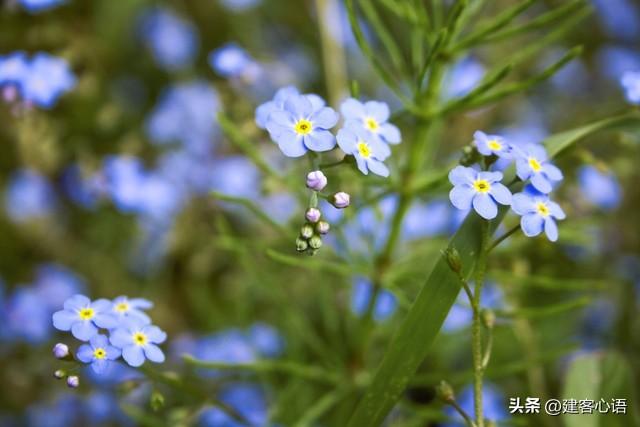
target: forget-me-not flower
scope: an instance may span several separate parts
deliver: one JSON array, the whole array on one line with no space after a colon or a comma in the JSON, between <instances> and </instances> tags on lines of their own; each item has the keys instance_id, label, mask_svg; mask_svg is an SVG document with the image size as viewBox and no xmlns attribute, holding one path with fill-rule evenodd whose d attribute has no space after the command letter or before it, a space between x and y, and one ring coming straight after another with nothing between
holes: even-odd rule
<instances>
[{"instance_id":1,"label":"forget-me-not flower","mask_svg":"<svg viewBox=\"0 0 640 427\"><path fill-rule=\"evenodd\" d=\"M267 129L267 122L272 112L284 110L285 101L290 97L300 95L299 90L293 86L285 86L276 91L273 99L262 104L257 107L255 113L255 120L258 127L262 129ZM305 97L312 103L314 110L322 108L326 105L325 101L319 96L315 94L304 94Z\"/></svg>"},{"instance_id":2,"label":"forget-me-not flower","mask_svg":"<svg viewBox=\"0 0 640 427\"><path fill-rule=\"evenodd\" d=\"M53 314L53 324L56 329L63 331L71 331L73 336L82 341L87 341L92 337L97 334L99 328L112 329L118 324L116 317L111 314L111 302L105 299L100 299L93 302L84 295L77 294L65 301L63 306L63 310L58 311Z\"/></svg>"},{"instance_id":3,"label":"forget-me-not flower","mask_svg":"<svg viewBox=\"0 0 640 427\"><path fill-rule=\"evenodd\" d=\"M363 103L353 98L349 98L342 103L340 108L345 120L345 127L350 128L355 125L362 128L381 139L384 142L391 144L397 144L401 142L401 135L399 129L394 125L388 122L390 114L389 108L386 103L377 101L370 101Z\"/></svg>"},{"instance_id":4,"label":"forget-me-not flower","mask_svg":"<svg viewBox=\"0 0 640 427\"><path fill-rule=\"evenodd\" d=\"M142 298L134 298L130 299L125 296L119 296L114 299L112 303L112 309L116 316L120 320L131 317L138 319L145 324L152 323L148 315L142 311L152 308L154 304L150 301Z\"/></svg>"},{"instance_id":5,"label":"forget-me-not flower","mask_svg":"<svg viewBox=\"0 0 640 427\"><path fill-rule=\"evenodd\" d=\"M359 170L366 175L370 171L380 176L387 177L389 174L389 170L383 162L390 154L389 147L363 128L353 126L340 129L337 135L337 141L339 146L346 154L354 156Z\"/></svg>"},{"instance_id":6,"label":"forget-me-not flower","mask_svg":"<svg viewBox=\"0 0 640 427\"><path fill-rule=\"evenodd\" d=\"M68 62L65 59L53 56L43 52L38 52L31 60L29 64L28 71L24 76L21 82L21 93L24 100L44 108L49 108L53 107L60 95L72 89L76 83L76 78L71 69Z\"/></svg>"},{"instance_id":7,"label":"forget-me-not flower","mask_svg":"<svg viewBox=\"0 0 640 427\"><path fill-rule=\"evenodd\" d=\"M118 359L121 354L121 350L111 345L110 344L108 338L104 335L98 334L91 337L88 344L84 344L79 347L76 355L79 360L84 363L90 363L93 370L98 374L104 373L109 366L111 361Z\"/></svg>"},{"instance_id":8,"label":"forget-me-not flower","mask_svg":"<svg viewBox=\"0 0 640 427\"><path fill-rule=\"evenodd\" d=\"M162 363L165 359L164 354L157 344L164 342L167 334L155 325L145 324L138 319L130 317L121 322L116 329L111 332L110 341L112 345L122 350L122 357L130 366L137 367L142 365L146 359L156 363Z\"/></svg>"},{"instance_id":9,"label":"forget-me-not flower","mask_svg":"<svg viewBox=\"0 0 640 427\"><path fill-rule=\"evenodd\" d=\"M500 158L511 159L511 146L505 141L503 137L496 135L488 135L481 131L476 131L474 134L474 143L479 153L485 156L495 155Z\"/></svg>"},{"instance_id":10,"label":"forget-me-not flower","mask_svg":"<svg viewBox=\"0 0 640 427\"><path fill-rule=\"evenodd\" d=\"M524 181L530 179L532 185L539 191L546 194L550 192L553 188L553 183L561 181L563 178L562 171L549 161L546 151L542 145L538 144L528 144L523 146L515 146L514 151L516 162L516 171L519 178Z\"/></svg>"},{"instance_id":11,"label":"forget-me-not flower","mask_svg":"<svg viewBox=\"0 0 640 427\"><path fill-rule=\"evenodd\" d=\"M338 115L331 107L319 107L315 105L304 95L298 95L287 98L284 103L284 110L270 112L266 127L272 138L278 145L283 153L289 157L299 157L305 154L308 150L320 152L330 150L336 146L335 136L329 131L338 122Z\"/></svg>"},{"instance_id":12,"label":"forget-me-not flower","mask_svg":"<svg viewBox=\"0 0 640 427\"><path fill-rule=\"evenodd\" d=\"M499 182L503 177L502 172L480 172L470 167L458 166L449 172L449 180L454 186L449 195L450 200L455 207L462 210L467 210L472 207L480 216L486 219L492 219L496 217L498 211L496 203L507 205L511 204L512 195L508 188Z\"/></svg>"},{"instance_id":13,"label":"forget-me-not flower","mask_svg":"<svg viewBox=\"0 0 640 427\"><path fill-rule=\"evenodd\" d=\"M5 196L5 209L10 219L16 222L25 222L34 219L44 218L53 212L56 206L55 190L47 178L34 170L26 169L22 169L12 174Z\"/></svg>"},{"instance_id":14,"label":"forget-me-not flower","mask_svg":"<svg viewBox=\"0 0 640 427\"><path fill-rule=\"evenodd\" d=\"M256 61L242 48L235 43L228 43L211 52L208 57L209 64L216 73L226 78L241 78L251 80L259 74L260 68Z\"/></svg>"},{"instance_id":15,"label":"forget-me-not flower","mask_svg":"<svg viewBox=\"0 0 640 427\"><path fill-rule=\"evenodd\" d=\"M629 102L636 105L640 105L640 71L626 71L622 76L620 81L625 91L625 96Z\"/></svg>"},{"instance_id":16,"label":"forget-me-not flower","mask_svg":"<svg viewBox=\"0 0 640 427\"><path fill-rule=\"evenodd\" d=\"M550 241L556 241L558 237L558 230L555 220L562 220L567 216L559 205L549 199L549 196L538 191L533 186L528 185L523 192L514 195L512 201L512 208L517 214L522 216L521 221L521 227L525 235L529 237L537 236L544 230Z\"/></svg>"}]
</instances>

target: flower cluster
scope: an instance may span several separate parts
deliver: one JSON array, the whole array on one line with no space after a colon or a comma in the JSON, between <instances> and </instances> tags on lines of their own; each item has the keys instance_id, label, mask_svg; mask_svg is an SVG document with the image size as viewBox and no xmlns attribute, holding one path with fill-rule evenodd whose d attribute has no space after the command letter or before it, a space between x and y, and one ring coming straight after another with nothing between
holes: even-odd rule
<instances>
[{"instance_id":1,"label":"flower cluster","mask_svg":"<svg viewBox=\"0 0 640 427\"><path fill-rule=\"evenodd\" d=\"M458 166L449 173L449 180L454 186L450 193L450 200L455 207L462 210L474 209L480 216L488 220L495 218L498 212L497 204L510 205L515 213L521 216L521 228L526 236L536 236L544 230L549 240L556 241L559 235L555 221L564 219L565 215L559 205L551 200L548 195L563 178L562 172L548 160L548 156L542 144L527 144L521 145L511 144L499 135L488 135L478 130L474 135L474 145L478 153L485 157L482 162L488 168L498 159L509 162L514 162L518 179L528 183L522 192L512 195L508 188L502 184L503 175L500 171L481 170L477 164L470 167Z\"/></svg>"},{"instance_id":2,"label":"flower cluster","mask_svg":"<svg viewBox=\"0 0 640 427\"><path fill-rule=\"evenodd\" d=\"M0 84L3 99L7 102L14 102L20 98L26 105L34 105L44 108L50 108L54 106L60 96L74 87L77 79L71 70L67 61L61 58L53 56L43 52L38 52L30 59L25 52L18 51L5 56L0 56Z\"/></svg>"},{"instance_id":3,"label":"flower cluster","mask_svg":"<svg viewBox=\"0 0 640 427\"><path fill-rule=\"evenodd\" d=\"M339 122L339 115L332 107L327 107L325 101L315 94L300 94L296 88L289 86L278 90L273 99L259 106L256 111L256 122L259 127L268 131L273 141L277 143L282 152L289 157L301 157L309 151L320 152L330 151L337 145L347 155L354 156L358 168L365 176L370 171L377 175L385 177L389 176L389 170L383 162L392 154L388 144L397 144L401 142L401 135L399 129L388 121L390 114L389 108L385 102L371 101L363 103L351 97L342 103L340 110L344 119L344 126L338 132L336 137L330 130Z\"/></svg>"},{"instance_id":4,"label":"flower cluster","mask_svg":"<svg viewBox=\"0 0 640 427\"><path fill-rule=\"evenodd\" d=\"M91 366L96 373L104 373L111 363L122 356L127 364L134 367L140 367L148 358L151 362L160 363L166 359L158 345L165 341L167 335L159 328L151 324L151 318L143 311L152 307L152 302L139 298L130 299L124 296L119 296L113 300L101 299L92 301L84 295L76 294L64 302L63 309L53 314L53 324L56 329L63 331L70 331L73 336L84 343L78 348L74 359ZM59 359L74 360L66 344L59 343L53 348L54 355ZM77 382L77 377L71 380L67 377L68 384L72 387L77 386L71 383Z\"/></svg>"}]
</instances>

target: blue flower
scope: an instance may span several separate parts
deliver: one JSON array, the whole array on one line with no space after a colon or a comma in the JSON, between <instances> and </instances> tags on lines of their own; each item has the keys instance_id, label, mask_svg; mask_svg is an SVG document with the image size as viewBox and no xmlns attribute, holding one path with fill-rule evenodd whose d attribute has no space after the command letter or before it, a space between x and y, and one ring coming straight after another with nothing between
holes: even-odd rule
<instances>
[{"instance_id":1,"label":"blue flower","mask_svg":"<svg viewBox=\"0 0 640 427\"><path fill-rule=\"evenodd\" d=\"M335 147L336 143L335 137L328 129L332 128L338 122L338 114L329 107L320 107L312 102L307 96L301 95L289 96L285 101L283 110L273 111L269 115L266 127L272 138L279 146L282 152L289 157L299 157L303 155L309 150L321 152L330 150Z\"/></svg>"},{"instance_id":2,"label":"blue flower","mask_svg":"<svg viewBox=\"0 0 640 427\"><path fill-rule=\"evenodd\" d=\"M452 210L449 203L443 199L438 199L425 203L416 202L412 205L407 212L402 227L402 235L403 239L408 241L428 237L447 234L453 231Z\"/></svg>"},{"instance_id":3,"label":"blue flower","mask_svg":"<svg viewBox=\"0 0 640 427\"><path fill-rule=\"evenodd\" d=\"M14 339L27 342L31 344L39 344L47 340L50 335L50 330L51 312L47 306L47 302L37 290L32 287L20 286L7 299L0 321L2 321L2 332L0 335L8 335L4 338Z\"/></svg>"},{"instance_id":4,"label":"blue flower","mask_svg":"<svg viewBox=\"0 0 640 427\"><path fill-rule=\"evenodd\" d=\"M169 10L165 9L154 9L143 16L141 28L143 40L151 51L158 65L170 71L179 70L188 66L193 62L197 54L199 46L199 36L193 24L179 17Z\"/></svg>"},{"instance_id":5,"label":"blue flower","mask_svg":"<svg viewBox=\"0 0 640 427\"><path fill-rule=\"evenodd\" d=\"M247 421L249 426L254 427L263 427L268 425L268 409L266 399L264 393L260 387L252 384L231 384L222 389L220 393L219 399L227 405L235 410ZM199 425L206 427L241 427L246 425L237 421L231 417L224 411L218 408L211 407L204 410L199 420Z\"/></svg>"},{"instance_id":6,"label":"blue flower","mask_svg":"<svg viewBox=\"0 0 640 427\"><path fill-rule=\"evenodd\" d=\"M110 345L107 337L103 335L99 334L94 336L89 340L89 344L84 344L79 347L76 355L79 360L84 363L90 363L93 370L98 374L104 373L109 366L111 361L118 359L122 352L117 348Z\"/></svg>"},{"instance_id":7,"label":"blue flower","mask_svg":"<svg viewBox=\"0 0 640 427\"><path fill-rule=\"evenodd\" d=\"M9 184L5 197L5 207L8 215L14 222L22 222L45 217L52 213L55 208L56 204L55 192L53 187L46 178L35 171L27 169L23 169L16 172L12 175Z\"/></svg>"},{"instance_id":8,"label":"blue flower","mask_svg":"<svg viewBox=\"0 0 640 427\"><path fill-rule=\"evenodd\" d=\"M401 135L399 129L394 125L387 122L390 115L389 107L386 103L377 101L370 101L363 103L353 98L349 98L342 103L340 108L345 120L345 128L351 128L355 126L362 128L379 138L383 142L391 144L397 144L401 142Z\"/></svg>"},{"instance_id":9,"label":"blue flower","mask_svg":"<svg viewBox=\"0 0 640 427\"><path fill-rule=\"evenodd\" d=\"M259 66L253 58L242 48L235 43L228 43L209 53L208 60L210 65L215 72L226 78L242 78L250 80L259 72Z\"/></svg>"},{"instance_id":10,"label":"blue flower","mask_svg":"<svg viewBox=\"0 0 640 427\"><path fill-rule=\"evenodd\" d=\"M255 120L258 127L262 129L266 129L267 122L271 113L275 111L279 111L284 109L284 103L289 97L299 95L300 93L296 87L292 86L287 86L279 89L274 95L273 99L262 104L257 107L255 113ZM317 95L306 95L310 97L310 101L315 103L319 106L324 106L325 104L323 100Z\"/></svg>"},{"instance_id":11,"label":"blue flower","mask_svg":"<svg viewBox=\"0 0 640 427\"><path fill-rule=\"evenodd\" d=\"M117 320L111 313L111 302L105 299L100 299L93 302L84 295L76 294L64 302L64 309L53 314L53 324L56 329L63 331L71 331L73 336L82 341L87 341L92 337L98 333L98 328L112 329L117 325Z\"/></svg>"},{"instance_id":12,"label":"blue flower","mask_svg":"<svg viewBox=\"0 0 640 427\"><path fill-rule=\"evenodd\" d=\"M482 217L489 220L496 217L498 211L496 202L508 206L511 202L511 194L507 187L500 183L503 177L502 172L480 172L470 167L458 166L449 173L449 180L455 187L450 191L449 196L452 203L457 209L464 210L472 208Z\"/></svg>"},{"instance_id":13,"label":"blue flower","mask_svg":"<svg viewBox=\"0 0 640 427\"><path fill-rule=\"evenodd\" d=\"M118 296L112 302L112 311L120 321L126 318L135 318L144 324L150 324L151 321L148 315L142 311L152 308L153 304L152 302L142 298L136 298L130 299L125 296Z\"/></svg>"},{"instance_id":14,"label":"blue flower","mask_svg":"<svg viewBox=\"0 0 640 427\"><path fill-rule=\"evenodd\" d=\"M528 144L522 147L518 146L513 147L516 160L516 169L518 177L524 181L530 179L532 185L539 191L546 194L552 191L553 187L553 183L561 181L563 178L562 172L554 165L547 160L547 154L543 146L538 144Z\"/></svg>"},{"instance_id":15,"label":"blue flower","mask_svg":"<svg viewBox=\"0 0 640 427\"><path fill-rule=\"evenodd\" d=\"M614 173L601 171L597 168L591 165L581 166L578 172L578 178L582 195L592 204L606 210L614 209L621 203L622 191L620 185Z\"/></svg>"},{"instance_id":16,"label":"blue flower","mask_svg":"<svg viewBox=\"0 0 640 427\"><path fill-rule=\"evenodd\" d=\"M476 131L474 134L474 143L479 153L485 156L495 155L500 158L510 159L512 157L510 145L505 141L503 137L496 135L488 135L481 131Z\"/></svg>"},{"instance_id":17,"label":"blue flower","mask_svg":"<svg viewBox=\"0 0 640 427\"><path fill-rule=\"evenodd\" d=\"M465 96L481 81L485 74L485 67L473 57L469 56L461 59L453 65L443 80L443 98L448 99Z\"/></svg>"},{"instance_id":18,"label":"blue flower","mask_svg":"<svg viewBox=\"0 0 640 427\"><path fill-rule=\"evenodd\" d=\"M68 0L19 0L19 2L27 11L32 13L36 13L48 10L56 7L66 2Z\"/></svg>"},{"instance_id":19,"label":"blue flower","mask_svg":"<svg viewBox=\"0 0 640 427\"><path fill-rule=\"evenodd\" d=\"M625 96L629 102L636 105L640 105L640 71L626 71L622 76L620 81L625 91Z\"/></svg>"},{"instance_id":20,"label":"blue flower","mask_svg":"<svg viewBox=\"0 0 640 427\"><path fill-rule=\"evenodd\" d=\"M358 168L363 174L367 175L369 170L378 175L385 177L389 176L389 170L383 162L390 154L390 148L362 127L356 127L352 125L352 127L340 129L337 135L337 141L339 146L346 154L355 156Z\"/></svg>"},{"instance_id":21,"label":"blue flower","mask_svg":"<svg viewBox=\"0 0 640 427\"><path fill-rule=\"evenodd\" d=\"M247 332L248 339L252 345L260 355L267 357L274 357L278 356L282 353L284 345L284 339L275 328L267 324L258 322L252 325Z\"/></svg>"},{"instance_id":22,"label":"blue flower","mask_svg":"<svg viewBox=\"0 0 640 427\"><path fill-rule=\"evenodd\" d=\"M544 230L547 236L550 241L556 241L558 237L558 229L555 220L563 220L566 216L564 212L558 204L550 200L548 196L538 191L532 186L528 185L523 192L515 194L512 201L512 208L517 214L522 216L521 221L521 227L525 235L529 237L537 236Z\"/></svg>"},{"instance_id":23,"label":"blue flower","mask_svg":"<svg viewBox=\"0 0 640 427\"><path fill-rule=\"evenodd\" d=\"M29 63L25 52L19 51L8 54L5 56L0 56L0 86L12 84L18 86L21 84L22 80L28 71Z\"/></svg>"},{"instance_id":24,"label":"blue flower","mask_svg":"<svg viewBox=\"0 0 640 427\"><path fill-rule=\"evenodd\" d=\"M66 60L39 51L32 59L26 73L22 78L20 87L22 96L24 100L44 108L50 108L54 106L60 95L72 89L76 83L76 78Z\"/></svg>"},{"instance_id":25,"label":"blue flower","mask_svg":"<svg viewBox=\"0 0 640 427\"><path fill-rule=\"evenodd\" d=\"M157 345L165 341L166 337L166 333L156 326L152 325L147 325L134 317L130 317L125 319L111 332L110 341L112 345L122 350L122 357L130 366L137 367L142 365L146 359L156 363L164 362L165 358L164 353Z\"/></svg>"},{"instance_id":26,"label":"blue flower","mask_svg":"<svg viewBox=\"0 0 640 427\"><path fill-rule=\"evenodd\" d=\"M595 5L597 11L597 15L607 33L612 36L619 39L633 42L637 40L640 35L640 7L632 0L592 0Z\"/></svg>"},{"instance_id":27,"label":"blue flower","mask_svg":"<svg viewBox=\"0 0 640 427\"><path fill-rule=\"evenodd\" d=\"M353 282L351 301L351 311L359 316L365 315L368 306L373 295L373 287L369 281L362 277L356 277ZM395 295L388 290L382 289L377 296L373 310L373 319L380 322L385 320L392 316L397 307L397 301Z\"/></svg>"}]
</instances>

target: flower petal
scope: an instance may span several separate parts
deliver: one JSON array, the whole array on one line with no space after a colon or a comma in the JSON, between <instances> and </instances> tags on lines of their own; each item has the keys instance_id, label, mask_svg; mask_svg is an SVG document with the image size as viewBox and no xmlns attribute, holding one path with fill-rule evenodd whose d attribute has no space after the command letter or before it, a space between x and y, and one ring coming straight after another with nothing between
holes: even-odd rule
<instances>
[{"instance_id":1,"label":"flower petal","mask_svg":"<svg viewBox=\"0 0 640 427\"><path fill-rule=\"evenodd\" d=\"M119 348L109 345L108 345L104 347L106 351L107 355L107 359L111 360L115 360L119 358L121 355L121 351Z\"/></svg>"},{"instance_id":2,"label":"flower petal","mask_svg":"<svg viewBox=\"0 0 640 427\"><path fill-rule=\"evenodd\" d=\"M73 311L78 311L82 308L86 307L92 302L85 295L76 294L71 297L64 302L63 309Z\"/></svg>"},{"instance_id":3,"label":"flower petal","mask_svg":"<svg viewBox=\"0 0 640 427\"><path fill-rule=\"evenodd\" d=\"M389 175L389 170L386 165L382 162L374 159L370 159L367 161L367 165L369 169L370 170L377 175L384 177L388 177Z\"/></svg>"},{"instance_id":4,"label":"flower petal","mask_svg":"<svg viewBox=\"0 0 640 427\"><path fill-rule=\"evenodd\" d=\"M121 349L125 347L133 344L133 340L131 334L128 330L124 329L117 329L112 331L109 338L110 343L114 346Z\"/></svg>"},{"instance_id":5,"label":"flower petal","mask_svg":"<svg viewBox=\"0 0 640 427\"><path fill-rule=\"evenodd\" d=\"M364 105L356 99L352 98L348 98L340 105L340 110L346 121L347 120L351 120L363 118L365 114Z\"/></svg>"},{"instance_id":6,"label":"flower petal","mask_svg":"<svg viewBox=\"0 0 640 427\"><path fill-rule=\"evenodd\" d=\"M356 151L357 139L357 135L351 129L343 128L338 131L337 137L336 135L337 143L341 150L347 154L352 154Z\"/></svg>"},{"instance_id":7,"label":"flower petal","mask_svg":"<svg viewBox=\"0 0 640 427\"><path fill-rule=\"evenodd\" d=\"M97 334L92 337L89 341L92 347L95 348L104 348L109 345L109 341L107 337L106 336L101 334Z\"/></svg>"},{"instance_id":8,"label":"flower petal","mask_svg":"<svg viewBox=\"0 0 640 427\"><path fill-rule=\"evenodd\" d=\"M551 216L552 216L557 219L561 220L566 218L566 215L562 208L555 202L554 202L550 200L546 203L549 208Z\"/></svg>"},{"instance_id":9,"label":"flower petal","mask_svg":"<svg viewBox=\"0 0 640 427\"><path fill-rule=\"evenodd\" d=\"M91 346L87 344L82 344L78 349L76 353L76 358L82 362L85 363L90 363L94 358L94 348Z\"/></svg>"},{"instance_id":10,"label":"flower petal","mask_svg":"<svg viewBox=\"0 0 640 427\"><path fill-rule=\"evenodd\" d=\"M534 173L531 177L531 184L539 191L546 194L552 191L552 187L550 183L542 173Z\"/></svg>"},{"instance_id":11,"label":"flower petal","mask_svg":"<svg viewBox=\"0 0 640 427\"><path fill-rule=\"evenodd\" d=\"M308 149L318 152L328 151L334 148L336 144L336 139L334 135L329 131L319 129L321 130L315 130L308 134L303 136L304 144Z\"/></svg>"},{"instance_id":12,"label":"flower petal","mask_svg":"<svg viewBox=\"0 0 640 427\"><path fill-rule=\"evenodd\" d=\"M134 298L129 300L129 303L132 308L143 309L149 309L153 307L153 302L150 301L146 299L140 298Z\"/></svg>"},{"instance_id":13,"label":"flower petal","mask_svg":"<svg viewBox=\"0 0 640 427\"><path fill-rule=\"evenodd\" d=\"M97 313L93 319L94 324L101 328L108 329L112 329L118 326L119 320L117 316L111 313Z\"/></svg>"},{"instance_id":14,"label":"flower petal","mask_svg":"<svg viewBox=\"0 0 640 427\"><path fill-rule=\"evenodd\" d=\"M147 358L148 359L153 362L160 363L164 362L165 358L164 354L158 346L151 344L144 346L144 352Z\"/></svg>"},{"instance_id":15,"label":"flower petal","mask_svg":"<svg viewBox=\"0 0 640 427\"><path fill-rule=\"evenodd\" d=\"M102 374L105 372L109 365L109 361L104 359L96 359L91 363L91 367L96 374Z\"/></svg>"},{"instance_id":16,"label":"flower petal","mask_svg":"<svg viewBox=\"0 0 640 427\"><path fill-rule=\"evenodd\" d=\"M339 117L335 110L329 107L324 107L312 114L309 119L313 124L314 128L329 129L335 126L338 121Z\"/></svg>"},{"instance_id":17,"label":"flower petal","mask_svg":"<svg viewBox=\"0 0 640 427\"><path fill-rule=\"evenodd\" d=\"M543 164L542 169L543 171L550 180L555 181L559 181L563 179L563 175L559 168L552 164L552 163L546 162L548 163Z\"/></svg>"},{"instance_id":18,"label":"flower petal","mask_svg":"<svg viewBox=\"0 0 640 427\"><path fill-rule=\"evenodd\" d=\"M461 166L457 166L449 172L448 177L449 181L454 185L466 184L471 185L476 178L477 172L473 168Z\"/></svg>"},{"instance_id":19,"label":"flower petal","mask_svg":"<svg viewBox=\"0 0 640 427\"><path fill-rule=\"evenodd\" d=\"M316 111L322 108L326 105L326 102L319 96L315 94L305 94L304 96L309 100L312 106L312 111Z\"/></svg>"},{"instance_id":20,"label":"flower petal","mask_svg":"<svg viewBox=\"0 0 640 427\"><path fill-rule=\"evenodd\" d=\"M354 155L357 165L358 169L365 175L368 175L368 164L366 160L358 153L355 153Z\"/></svg>"},{"instance_id":21,"label":"flower petal","mask_svg":"<svg viewBox=\"0 0 640 427\"><path fill-rule=\"evenodd\" d=\"M164 342L166 339L166 333L156 326L152 325L146 326L141 330L148 338L150 342L158 344Z\"/></svg>"},{"instance_id":22,"label":"flower petal","mask_svg":"<svg viewBox=\"0 0 640 427\"><path fill-rule=\"evenodd\" d=\"M71 328L73 323L79 321L78 314L74 311L65 310L61 310L54 313L52 318L53 320L53 326L57 329L63 331L69 331Z\"/></svg>"},{"instance_id":23,"label":"flower petal","mask_svg":"<svg viewBox=\"0 0 640 427\"><path fill-rule=\"evenodd\" d=\"M388 105L386 103L377 101L369 101L364 104L365 114L373 118L380 124L384 123L388 120L390 113Z\"/></svg>"},{"instance_id":24,"label":"flower petal","mask_svg":"<svg viewBox=\"0 0 640 427\"><path fill-rule=\"evenodd\" d=\"M497 206L492 197L487 194L477 194L473 199L473 207L476 212L482 217L486 219L492 219L496 217L498 211Z\"/></svg>"},{"instance_id":25,"label":"flower petal","mask_svg":"<svg viewBox=\"0 0 640 427\"><path fill-rule=\"evenodd\" d=\"M385 123L380 126L379 134L385 139L385 141L391 144L397 144L401 142L401 134L399 129L394 125L390 123Z\"/></svg>"},{"instance_id":26,"label":"flower petal","mask_svg":"<svg viewBox=\"0 0 640 427\"><path fill-rule=\"evenodd\" d=\"M531 213L535 213L535 207L531 197L523 193L517 193L512 196L511 209L519 215L525 215Z\"/></svg>"},{"instance_id":27,"label":"flower petal","mask_svg":"<svg viewBox=\"0 0 640 427\"><path fill-rule=\"evenodd\" d=\"M473 197L476 193L470 186L464 185L457 185L450 191L449 196L450 200L454 207L461 210L469 210L471 207Z\"/></svg>"},{"instance_id":28,"label":"flower petal","mask_svg":"<svg viewBox=\"0 0 640 427\"><path fill-rule=\"evenodd\" d=\"M545 233L550 241L554 242L557 241L558 237L558 229L556 224L553 218L547 217L544 222L544 225Z\"/></svg>"},{"instance_id":29,"label":"flower petal","mask_svg":"<svg viewBox=\"0 0 640 427\"><path fill-rule=\"evenodd\" d=\"M103 298L104 299L99 299L92 302L90 306L97 312L106 312L111 310L112 306L112 302L108 300Z\"/></svg>"},{"instance_id":30,"label":"flower petal","mask_svg":"<svg viewBox=\"0 0 640 427\"><path fill-rule=\"evenodd\" d=\"M96 334L98 330L91 321L78 321L73 324L71 328L72 335L76 338L82 341L87 341Z\"/></svg>"},{"instance_id":31,"label":"flower petal","mask_svg":"<svg viewBox=\"0 0 640 427\"><path fill-rule=\"evenodd\" d=\"M530 214L523 215L521 219L521 227L523 232L526 236L531 237L536 236L542 232L544 219L540 215L533 213L528 213Z\"/></svg>"},{"instance_id":32,"label":"flower petal","mask_svg":"<svg viewBox=\"0 0 640 427\"><path fill-rule=\"evenodd\" d=\"M303 155L308 151L303 142L303 138L299 136L292 130L285 130L278 135L277 142L280 149L286 156L291 157L299 157Z\"/></svg>"},{"instance_id":33,"label":"flower petal","mask_svg":"<svg viewBox=\"0 0 640 427\"><path fill-rule=\"evenodd\" d=\"M501 204L506 205L510 205L512 201L512 195L508 188L502 184L495 181L491 186L489 193L494 199L496 201Z\"/></svg>"},{"instance_id":34,"label":"flower petal","mask_svg":"<svg viewBox=\"0 0 640 427\"><path fill-rule=\"evenodd\" d=\"M123 347L122 356L123 358L130 366L137 367L141 366L145 360L145 356L142 347L135 345L130 345L124 348Z\"/></svg>"},{"instance_id":35,"label":"flower petal","mask_svg":"<svg viewBox=\"0 0 640 427\"><path fill-rule=\"evenodd\" d=\"M309 117L313 111L313 105L307 97L303 95L299 95L295 96L292 96L286 99L284 105L284 109L292 114L296 118L304 117L305 118Z\"/></svg>"}]
</instances>

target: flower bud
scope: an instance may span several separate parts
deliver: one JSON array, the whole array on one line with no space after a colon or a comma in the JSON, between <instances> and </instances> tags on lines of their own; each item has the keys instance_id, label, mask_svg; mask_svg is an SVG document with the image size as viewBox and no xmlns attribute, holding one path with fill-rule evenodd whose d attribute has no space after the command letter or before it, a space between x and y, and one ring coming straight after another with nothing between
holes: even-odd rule
<instances>
[{"instance_id":1,"label":"flower bud","mask_svg":"<svg viewBox=\"0 0 640 427\"><path fill-rule=\"evenodd\" d=\"M494 327L496 319L495 313L492 310L488 309L483 309L481 312L481 320L483 324L486 328L490 330Z\"/></svg>"},{"instance_id":2,"label":"flower bud","mask_svg":"<svg viewBox=\"0 0 640 427\"><path fill-rule=\"evenodd\" d=\"M322 239L319 235L315 235L309 239L309 246L313 249L319 249L322 245Z\"/></svg>"},{"instance_id":3,"label":"flower bud","mask_svg":"<svg viewBox=\"0 0 640 427\"><path fill-rule=\"evenodd\" d=\"M72 375L67 377L67 386L70 388L75 388L79 387L79 377L75 375Z\"/></svg>"},{"instance_id":4,"label":"flower bud","mask_svg":"<svg viewBox=\"0 0 640 427\"><path fill-rule=\"evenodd\" d=\"M54 356L58 359L63 359L67 358L70 354L68 346L62 343L57 343L53 348L53 352Z\"/></svg>"},{"instance_id":5,"label":"flower bud","mask_svg":"<svg viewBox=\"0 0 640 427\"><path fill-rule=\"evenodd\" d=\"M165 401L164 397L160 392L156 391L155 391L151 394L150 399L150 404L151 408L155 411L157 411L163 408L165 403Z\"/></svg>"},{"instance_id":6,"label":"flower bud","mask_svg":"<svg viewBox=\"0 0 640 427\"><path fill-rule=\"evenodd\" d=\"M327 184L327 179L323 172L319 170L308 173L306 179L306 186L310 189L317 191L321 191Z\"/></svg>"},{"instance_id":7,"label":"flower bud","mask_svg":"<svg viewBox=\"0 0 640 427\"><path fill-rule=\"evenodd\" d=\"M61 379L65 377L66 376L66 372L63 370L59 369L55 371L53 375L55 379Z\"/></svg>"},{"instance_id":8,"label":"flower bud","mask_svg":"<svg viewBox=\"0 0 640 427\"><path fill-rule=\"evenodd\" d=\"M450 403L455 401L455 396L452 388L446 381L442 380L436 387L436 393L439 399L440 399L446 403Z\"/></svg>"},{"instance_id":9,"label":"flower bud","mask_svg":"<svg viewBox=\"0 0 640 427\"><path fill-rule=\"evenodd\" d=\"M306 240L301 238L297 238L296 241L296 250L299 252L303 252L308 248L308 244Z\"/></svg>"},{"instance_id":10,"label":"flower bud","mask_svg":"<svg viewBox=\"0 0 640 427\"><path fill-rule=\"evenodd\" d=\"M330 229L330 225L328 222L324 221L319 221L316 225L316 230L318 233L323 235L328 233Z\"/></svg>"},{"instance_id":11,"label":"flower bud","mask_svg":"<svg viewBox=\"0 0 640 427\"><path fill-rule=\"evenodd\" d=\"M449 266L452 271L458 274L462 271L462 262L458 251L454 247L450 247L443 251L443 254Z\"/></svg>"},{"instance_id":12,"label":"flower bud","mask_svg":"<svg viewBox=\"0 0 640 427\"><path fill-rule=\"evenodd\" d=\"M339 192L330 197L330 203L335 207L341 209L348 207L350 203L350 195L344 192Z\"/></svg>"},{"instance_id":13,"label":"flower bud","mask_svg":"<svg viewBox=\"0 0 640 427\"><path fill-rule=\"evenodd\" d=\"M316 208L310 208L306 210L305 216L306 218L309 222L314 223L318 222L321 216L321 211Z\"/></svg>"},{"instance_id":14,"label":"flower bud","mask_svg":"<svg viewBox=\"0 0 640 427\"><path fill-rule=\"evenodd\" d=\"M313 228L310 224L306 224L301 228L300 232L300 236L305 239L308 239L312 237L314 232L313 229Z\"/></svg>"}]
</instances>

